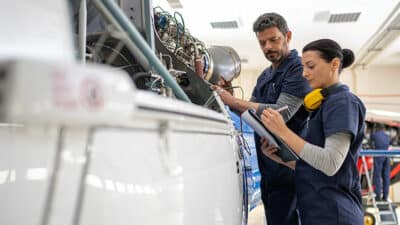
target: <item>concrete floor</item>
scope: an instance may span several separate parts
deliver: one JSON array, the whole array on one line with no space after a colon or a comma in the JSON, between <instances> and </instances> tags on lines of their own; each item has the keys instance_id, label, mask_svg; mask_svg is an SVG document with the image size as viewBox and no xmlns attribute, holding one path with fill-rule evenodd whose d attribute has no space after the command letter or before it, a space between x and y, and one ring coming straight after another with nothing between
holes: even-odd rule
<instances>
[{"instance_id":1,"label":"concrete floor","mask_svg":"<svg viewBox=\"0 0 400 225\"><path fill-rule=\"evenodd\" d=\"M248 225L265 225L265 220L264 209L263 205L259 205L259 206L255 208L251 211L250 210L248 221Z\"/></svg>"},{"instance_id":2,"label":"concrete floor","mask_svg":"<svg viewBox=\"0 0 400 225\"><path fill-rule=\"evenodd\" d=\"M248 225L266 225L265 220L264 212L264 208L263 205L259 205L259 206L255 208L251 211L250 210L248 221ZM397 218L400 218L400 207L397 207L396 210Z\"/></svg>"}]
</instances>

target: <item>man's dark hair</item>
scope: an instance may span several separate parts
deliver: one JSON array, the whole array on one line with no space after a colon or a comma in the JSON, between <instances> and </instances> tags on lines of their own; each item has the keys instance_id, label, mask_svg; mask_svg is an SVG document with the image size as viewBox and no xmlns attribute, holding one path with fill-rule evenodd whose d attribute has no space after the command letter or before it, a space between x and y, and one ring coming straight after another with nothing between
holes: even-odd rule
<instances>
[{"instance_id":1,"label":"man's dark hair","mask_svg":"<svg viewBox=\"0 0 400 225\"><path fill-rule=\"evenodd\" d=\"M266 29L273 27L277 27L280 31L281 33L285 35L289 31L286 20L280 15L276 13L267 13L260 15L254 23L253 26L253 31L256 32L261 32L265 30Z\"/></svg>"},{"instance_id":2,"label":"man's dark hair","mask_svg":"<svg viewBox=\"0 0 400 225\"><path fill-rule=\"evenodd\" d=\"M376 126L376 130L384 130L385 129L385 125L381 123L377 123Z\"/></svg>"}]
</instances>

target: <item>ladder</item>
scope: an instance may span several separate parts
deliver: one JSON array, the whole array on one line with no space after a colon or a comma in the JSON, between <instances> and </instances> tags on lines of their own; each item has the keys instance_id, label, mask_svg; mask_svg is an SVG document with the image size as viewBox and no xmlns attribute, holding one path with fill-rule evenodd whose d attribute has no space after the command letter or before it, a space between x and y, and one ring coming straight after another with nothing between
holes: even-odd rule
<instances>
[{"instance_id":1,"label":"ladder","mask_svg":"<svg viewBox=\"0 0 400 225\"><path fill-rule=\"evenodd\" d=\"M364 169L367 182L368 190L368 196L369 202L372 202L372 207L377 210L373 210L377 213L375 215L379 218L375 218L378 225L396 225L398 224L395 210L394 210L391 202L389 201L376 201L375 199L375 195L372 186L371 178L370 178L365 157L365 155L361 156L362 161L362 165Z\"/></svg>"},{"instance_id":2,"label":"ladder","mask_svg":"<svg viewBox=\"0 0 400 225\"><path fill-rule=\"evenodd\" d=\"M377 200L376 205L378 209L378 214L380 218L380 225L397 225L397 219L392 205L391 202L385 201L378 201Z\"/></svg>"}]
</instances>

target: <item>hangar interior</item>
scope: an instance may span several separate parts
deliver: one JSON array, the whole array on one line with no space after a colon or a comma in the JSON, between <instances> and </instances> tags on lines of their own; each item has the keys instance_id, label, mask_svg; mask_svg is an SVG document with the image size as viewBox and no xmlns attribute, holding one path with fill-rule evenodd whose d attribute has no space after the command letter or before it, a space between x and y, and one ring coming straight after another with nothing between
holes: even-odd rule
<instances>
[{"instance_id":1,"label":"hangar interior","mask_svg":"<svg viewBox=\"0 0 400 225\"><path fill-rule=\"evenodd\" d=\"M398 86L400 82L400 2L392 0L383 2L364 0L327 2L310 0L294 1L188 0L39 0L33 4L21 0L5 1L0 10L0 28L5 31L0 40L0 156L3 160L0 169L0 194L7 200L0 204L4 212L0 219L1 224L165 224L210 225L208 224L255 225L267 224L261 203L260 178L253 135L254 131L238 114L224 104L217 91L211 88L222 80L232 82L233 95L240 99L248 100L261 72L271 65L262 52L252 28L255 18L266 12L277 12L285 17L293 34L289 47L299 52L306 43L316 39L329 38L354 51L355 63L343 72L340 78L366 105L366 140L361 150L367 157L360 157L359 164L366 224L398 224L395 214L400 203L400 156L395 152L400 150L400 94ZM390 210L379 209L373 195L371 156L368 159L369 135L376 130L377 124L383 124L391 139ZM28 213L24 218L15 211Z\"/></svg>"}]
</instances>

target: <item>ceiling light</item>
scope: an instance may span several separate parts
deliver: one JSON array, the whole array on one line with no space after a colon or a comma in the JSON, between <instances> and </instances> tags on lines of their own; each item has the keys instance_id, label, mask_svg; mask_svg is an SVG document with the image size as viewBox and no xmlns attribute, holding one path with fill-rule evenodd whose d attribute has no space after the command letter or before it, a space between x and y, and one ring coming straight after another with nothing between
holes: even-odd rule
<instances>
[{"instance_id":1,"label":"ceiling light","mask_svg":"<svg viewBox=\"0 0 400 225\"><path fill-rule=\"evenodd\" d=\"M354 13L349 13L331 14L328 23L341 23L356 22L358 19L361 13L362 12L352 12Z\"/></svg>"},{"instance_id":2,"label":"ceiling light","mask_svg":"<svg viewBox=\"0 0 400 225\"><path fill-rule=\"evenodd\" d=\"M210 23L213 29L237 29L239 26L237 21L219 21L217 22L212 22Z\"/></svg>"}]
</instances>

